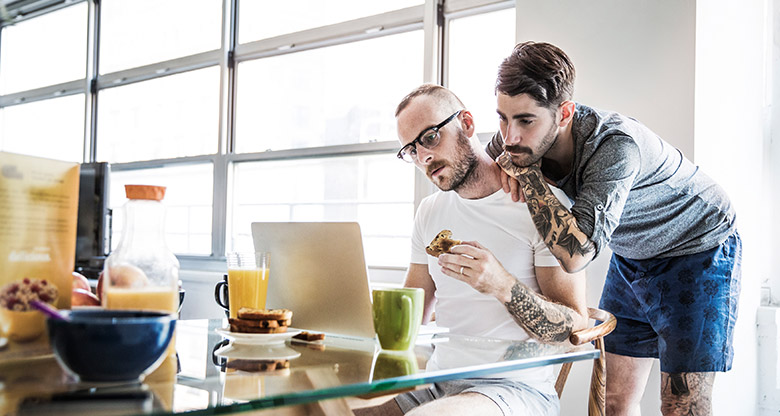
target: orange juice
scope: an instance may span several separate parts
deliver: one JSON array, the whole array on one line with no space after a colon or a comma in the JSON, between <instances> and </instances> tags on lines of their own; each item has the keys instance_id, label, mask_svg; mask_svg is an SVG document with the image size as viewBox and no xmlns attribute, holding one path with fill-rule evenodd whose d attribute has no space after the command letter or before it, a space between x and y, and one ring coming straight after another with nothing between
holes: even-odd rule
<instances>
[{"instance_id":1,"label":"orange juice","mask_svg":"<svg viewBox=\"0 0 780 416\"><path fill-rule=\"evenodd\" d=\"M228 269L228 289L230 316L232 318L237 318L238 309L242 307L248 307L260 309L265 309L268 282L269 268L256 269Z\"/></svg>"},{"instance_id":2,"label":"orange juice","mask_svg":"<svg viewBox=\"0 0 780 416\"><path fill-rule=\"evenodd\" d=\"M103 306L108 309L126 309L148 310L168 312L173 314L177 313L178 307L179 295L174 289L158 287L144 288L119 288L111 287L106 289L104 295L106 299Z\"/></svg>"}]
</instances>

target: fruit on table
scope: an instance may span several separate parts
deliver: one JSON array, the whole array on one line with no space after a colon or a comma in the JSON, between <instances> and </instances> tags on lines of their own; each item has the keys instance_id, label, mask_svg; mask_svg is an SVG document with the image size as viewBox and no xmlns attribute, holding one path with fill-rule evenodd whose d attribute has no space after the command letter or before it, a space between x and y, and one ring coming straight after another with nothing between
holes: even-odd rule
<instances>
[{"instance_id":1,"label":"fruit on table","mask_svg":"<svg viewBox=\"0 0 780 416\"><path fill-rule=\"evenodd\" d=\"M86 290L91 292L91 289L87 278L83 275L79 273L74 271L72 272L73 282L72 288L74 289L78 288Z\"/></svg>"},{"instance_id":2,"label":"fruit on table","mask_svg":"<svg viewBox=\"0 0 780 416\"><path fill-rule=\"evenodd\" d=\"M100 306L100 301L97 296L90 291L78 288L72 290L71 302L72 306Z\"/></svg>"},{"instance_id":3,"label":"fruit on table","mask_svg":"<svg viewBox=\"0 0 780 416\"><path fill-rule=\"evenodd\" d=\"M141 269L135 266L126 263L110 267L108 271L111 281L110 287L129 288L140 288L148 285L149 283L147 276ZM104 287L105 269L99 276L97 286L97 297L102 300Z\"/></svg>"},{"instance_id":4,"label":"fruit on table","mask_svg":"<svg viewBox=\"0 0 780 416\"><path fill-rule=\"evenodd\" d=\"M110 267L108 271L112 287L133 288L145 287L148 283L148 279L145 273L138 267L128 264L121 264Z\"/></svg>"}]
</instances>

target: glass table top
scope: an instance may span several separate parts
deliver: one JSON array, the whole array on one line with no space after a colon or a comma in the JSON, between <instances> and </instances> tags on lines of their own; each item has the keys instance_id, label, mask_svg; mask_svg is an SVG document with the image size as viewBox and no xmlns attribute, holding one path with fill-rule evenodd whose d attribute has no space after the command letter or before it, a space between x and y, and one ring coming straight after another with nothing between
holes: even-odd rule
<instances>
[{"instance_id":1,"label":"glass table top","mask_svg":"<svg viewBox=\"0 0 780 416\"><path fill-rule=\"evenodd\" d=\"M112 415L193 413L198 414L218 414L306 403L347 396L366 396L412 388L419 385L453 379L490 376L494 374L598 357L599 352L590 345L577 347L464 336L447 333L420 335L413 350L402 352L382 351L374 340L358 339L329 334L322 341L308 342L282 338L271 343L251 339L233 340L225 338L219 330L226 327L226 320L181 320L176 325L176 354L168 357L140 383L82 383L61 369L50 352L0 364L0 414L36 415L51 414Z\"/></svg>"}]
</instances>

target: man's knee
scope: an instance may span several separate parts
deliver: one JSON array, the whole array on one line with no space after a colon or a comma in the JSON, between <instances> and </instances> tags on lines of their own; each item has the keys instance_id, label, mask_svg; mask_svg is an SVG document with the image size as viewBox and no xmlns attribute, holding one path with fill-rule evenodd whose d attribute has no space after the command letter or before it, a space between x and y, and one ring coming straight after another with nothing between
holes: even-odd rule
<instances>
[{"instance_id":1,"label":"man's knee","mask_svg":"<svg viewBox=\"0 0 780 416\"><path fill-rule=\"evenodd\" d=\"M430 401L406 413L411 416L415 415L417 416L440 415L444 414L453 416L458 415L470 415L474 414L485 415L494 415L498 416L503 415L501 408L492 400L482 394L471 392L466 392Z\"/></svg>"},{"instance_id":2,"label":"man's knee","mask_svg":"<svg viewBox=\"0 0 780 416\"><path fill-rule=\"evenodd\" d=\"M368 407L353 409L353 414L356 416L399 416L403 415L403 412L398 404L394 398L393 398L377 406Z\"/></svg>"}]
</instances>

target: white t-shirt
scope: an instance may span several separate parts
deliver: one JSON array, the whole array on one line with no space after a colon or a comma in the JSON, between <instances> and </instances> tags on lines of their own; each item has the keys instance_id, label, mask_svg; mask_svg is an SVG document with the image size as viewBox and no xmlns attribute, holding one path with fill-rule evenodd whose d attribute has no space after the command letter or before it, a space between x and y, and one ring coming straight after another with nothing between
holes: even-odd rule
<instances>
[{"instance_id":1,"label":"white t-shirt","mask_svg":"<svg viewBox=\"0 0 780 416\"><path fill-rule=\"evenodd\" d=\"M452 333L520 341L529 339L529 335L515 321L504 305L494 297L482 294L467 284L443 274L437 258L427 255L425 248L441 230L448 229L452 231L452 238L465 241L476 241L494 254L508 272L534 291L540 292L533 266L548 267L560 265L549 250L533 224L530 214L525 204L512 201L510 195L499 190L484 198L472 200L462 198L455 192L437 192L422 201L416 213L412 238L411 264L428 264L428 270L436 286L436 303L435 308L437 325L449 328ZM531 384L543 391L550 392L553 368L548 367L501 374L501 378L511 378ZM571 205L568 199L559 189L553 188L553 192L566 205ZM437 367L435 358L429 366Z\"/></svg>"}]
</instances>

